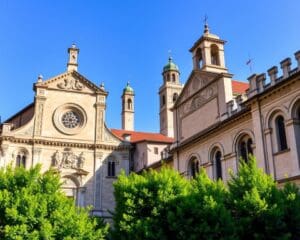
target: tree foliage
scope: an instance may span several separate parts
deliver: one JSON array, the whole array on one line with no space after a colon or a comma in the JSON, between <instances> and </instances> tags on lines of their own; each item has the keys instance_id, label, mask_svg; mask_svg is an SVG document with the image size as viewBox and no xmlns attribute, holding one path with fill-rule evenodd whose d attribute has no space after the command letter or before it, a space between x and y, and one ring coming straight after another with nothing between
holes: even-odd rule
<instances>
[{"instance_id":1,"label":"tree foliage","mask_svg":"<svg viewBox=\"0 0 300 240\"><path fill-rule=\"evenodd\" d=\"M13 169L12 167L0 170L0 239L54 239L104 239L108 227L101 220L89 217L88 209L78 208L75 207L73 201L67 198L60 189L60 180L58 174L50 170L43 174L40 173L41 165L37 166L26 171L23 167Z\"/></svg>"},{"instance_id":2,"label":"tree foliage","mask_svg":"<svg viewBox=\"0 0 300 240\"><path fill-rule=\"evenodd\" d=\"M203 169L195 179L188 180L175 171L165 167L160 172L152 171L145 172L141 175L133 174L126 176L123 172L114 185L115 189L116 207L114 215L114 228L113 235L114 239L225 239L300 239L300 195L299 188L292 184L287 184L283 188L279 188L273 179L256 166L255 160L252 156L247 164L241 161L237 175L231 174L231 178L226 185L221 181L212 181Z\"/></svg>"}]
</instances>

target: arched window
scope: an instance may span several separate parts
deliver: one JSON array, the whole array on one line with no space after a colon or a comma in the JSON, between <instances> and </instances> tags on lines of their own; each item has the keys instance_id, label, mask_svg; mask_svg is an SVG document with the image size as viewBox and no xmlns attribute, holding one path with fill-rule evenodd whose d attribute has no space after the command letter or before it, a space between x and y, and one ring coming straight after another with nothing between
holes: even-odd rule
<instances>
[{"instance_id":1,"label":"arched window","mask_svg":"<svg viewBox=\"0 0 300 240\"><path fill-rule=\"evenodd\" d=\"M212 46L211 44L211 64L214 65L220 65L219 58L219 49L217 45L213 44Z\"/></svg>"},{"instance_id":2,"label":"arched window","mask_svg":"<svg viewBox=\"0 0 300 240\"><path fill-rule=\"evenodd\" d=\"M217 147L215 147L211 153L211 160L213 168L213 173L215 180L222 179L222 161L221 163L222 154L219 148Z\"/></svg>"},{"instance_id":3,"label":"arched window","mask_svg":"<svg viewBox=\"0 0 300 240\"><path fill-rule=\"evenodd\" d=\"M19 152L18 153L16 157L16 166L19 167L24 166L22 167L26 168L26 162L27 156L25 152L21 151Z\"/></svg>"},{"instance_id":4,"label":"arched window","mask_svg":"<svg viewBox=\"0 0 300 240\"><path fill-rule=\"evenodd\" d=\"M127 101L127 107L130 111L132 108L132 100L129 98Z\"/></svg>"},{"instance_id":5,"label":"arched window","mask_svg":"<svg viewBox=\"0 0 300 240\"><path fill-rule=\"evenodd\" d=\"M188 169L188 175L193 178L196 177L196 176L199 172L199 161L196 157L192 157L194 158L190 159Z\"/></svg>"},{"instance_id":6,"label":"arched window","mask_svg":"<svg viewBox=\"0 0 300 240\"><path fill-rule=\"evenodd\" d=\"M241 158L247 163L249 159L249 154L251 155L253 154L253 150L252 146L253 142L251 138L247 135L243 136L238 143L238 152L239 158Z\"/></svg>"},{"instance_id":7,"label":"arched window","mask_svg":"<svg viewBox=\"0 0 300 240\"><path fill-rule=\"evenodd\" d=\"M177 100L178 96L177 92L176 94L175 92L173 95L173 102L175 102Z\"/></svg>"},{"instance_id":8,"label":"arched window","mask_svg":"<svg viewBox=\"0 0 300 240\"><path fill-rule=\"evenodd\" d=\"M287 142L286 138L285 125L283 116L280 115L276 117L275 122L277 138L278 151L282 151L286 149L287 149Z\"/></svg>"},{"instance_id":9,"label":"arched window","mask_svg":"<svg viewBox=\"0 0 300 240\"><path fill-rule=\"evenodd\" d=\"M222 179L222 172L221 157L222 155L220 151L217 151L215 154L215 163L216 179Z\"/></svg>"},{"instance_id":10,"label":"arched window","mask_svg":"<svg viewBox=\"0 0 300 240\"><path fill-rule=\"evenodd\" d=\"M167 80L169 83L170 79L170 74L167 74Z\"/></svg>"},{"instance_id":11,"label":"arched window","mask_svg":"<svg viewBox=\"0 0 300 240\"><path fill-rule=\"evenodd\" d=\"M176 82L176 76L174 72L172 75L172 82Z\"/></svg>"},{"instance_id":12,"label":"arched window","mask_svg":"<svg viewBox=\"0 0 300 240\"><path fill-rule=\"evenodd\" d=\"M111 157L108 159L108 163L107 176L110 177L115 177L116 175L116 164L115 160Z\"/></svg>"},{"instance_id":13,"label":"arched window","mask_svg":"<svg viewBox=\"0 0 300 240\"><path fill-rule=\"evenodd\" d=\"M203 67L203 62L202 51L199 47L196 52L196 56L197 68L200 69Z\"/></svg>"}]
</instances>

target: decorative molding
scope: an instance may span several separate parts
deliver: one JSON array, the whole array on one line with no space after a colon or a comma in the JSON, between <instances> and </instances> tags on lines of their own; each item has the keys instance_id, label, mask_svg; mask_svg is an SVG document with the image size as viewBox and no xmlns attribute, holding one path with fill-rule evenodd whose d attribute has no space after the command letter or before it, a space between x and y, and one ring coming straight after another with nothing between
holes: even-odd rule
<instances>
[{"instance_id":1,"label":"decorative molding","mask_svg":"<svg viewBox=\"0 0 300 240\"><path fill-rule=\"evenodd\" d=\"M125 145L121 144L121 145L101 144L90 144L86 143L70 142L65 142L49 140L41 139L33 139L17 138L10 136L3 136L1 137L0 138L4 141L8 141L14 143L21 143L31 145L35 144L51 146L60 147L80 148L91 149L115 150L121 151L124 150L130 150L131 146L129 145Z\"/></svg>"},{"instance_id":2,"label":"decorative molding","mask_svg":"<svg viewBox=\"0 0 300 240\"><path fill-rule=\"evenodd\" d=\"M62 80L65 82L61 82L57 84L57 87L61 89L74 90L82 91L84 89L84 85L80 83L81 82L77 79L71 78L66 78Z\"/></svg>"},{"instance_id":3,"label":"decorative molding","mask_svg":"<svg viewBox=\"0 0 300 240\"><path fill-rule=\"evenodd\" d=\"M44 108L45 100L47 99L43 98L37 98L37 104L36 102L37 108L36 113L35 124L34 135L38 135L37 136L41 135L42 127L42 121Z\"/></svg>"},{"instance_id":4,"label":"decorative molding","mask_svg":"<svg viewBox=\"0 0 300 240\"><path fill-rule=\"evenodd\" d=\"M217 86L216 84L212 84L212 85L202 90L195 95L185 103L179 107L179 114L180 118L184 118L186 116L195 111L201 107L206 103L212 99L217 96Z\"/></svg>"},{"instance_id":5,"label":"decorative molding","mask_svg":"<svg viewBox=\"0 0 300 240\"><path fill-rule=\"evenodd\" d=\"M52 165L55 167L59 168L63 168L70 169L68 168L75 169L83 169L83 168L85 161L84 153L82 152L78 155L77 155L73 152L71 148L65 148L63 152L60 153L58 150L53 154L52 159Z\"/></svg>"}]
</instances>

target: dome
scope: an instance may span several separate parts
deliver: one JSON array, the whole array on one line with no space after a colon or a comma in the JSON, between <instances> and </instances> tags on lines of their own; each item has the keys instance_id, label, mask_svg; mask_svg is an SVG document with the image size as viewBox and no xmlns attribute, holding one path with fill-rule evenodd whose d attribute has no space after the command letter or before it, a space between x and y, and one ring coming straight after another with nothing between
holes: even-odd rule
<instances>
[{"instance_id":1,"label":"dome","mask_svg":"<svg viewBox=\"0 0 300 240\"><path fill-rule=\"evenodd\" d=\"M164 66L163 71L164 72L173 70L179 72L179 68L178 67L173 61L171 57L169 57L169 59L168 63Z\"/></svg>"},{"instance_id":2,"label":"dome","mask_svg":"<svg viewBox=\"0 0 300 240\"><path fill-rule=\"evenodd\" d=\"M127 82L127 84L125 88L123 89L123 93L129 93L127 92L131 93L135 93L134 92L133 88L129 85L129 82Z\"/></svg>"}]
</instances>

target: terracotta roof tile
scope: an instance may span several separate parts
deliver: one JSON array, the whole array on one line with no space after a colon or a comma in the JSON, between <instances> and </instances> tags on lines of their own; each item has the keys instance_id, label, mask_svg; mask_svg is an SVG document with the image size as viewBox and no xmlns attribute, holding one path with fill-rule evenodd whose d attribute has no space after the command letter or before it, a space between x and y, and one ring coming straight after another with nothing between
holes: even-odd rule
<instances>
[{"instance_id":1,"label":"terracotta roof tile","mask_svg":"<svg viewBox=\"0 0 300 240\"><path fill-rule=\"evenodd\" d=\"M134 143L137 142L145 141L156 142L168 143L172 143L174 140L173 138L167 137L159 133L140 132L135 131L131 131L119 129L111 129L111 132L119 138L119 139L124 140L124 135L130 135L130 142Z\"/></svg>"},{"instance_id":2,"label":"terracotta roof tile","mask_svg":"<svg viewBox=\"0 0 300 240\"><path fill-rule=\"evenodd\" d=\"M232 80L232 86L233 94L240 94L245 93L248 88L249 88L249 84L247 83L234 80Z\"/></svg>"}]
</instances>

